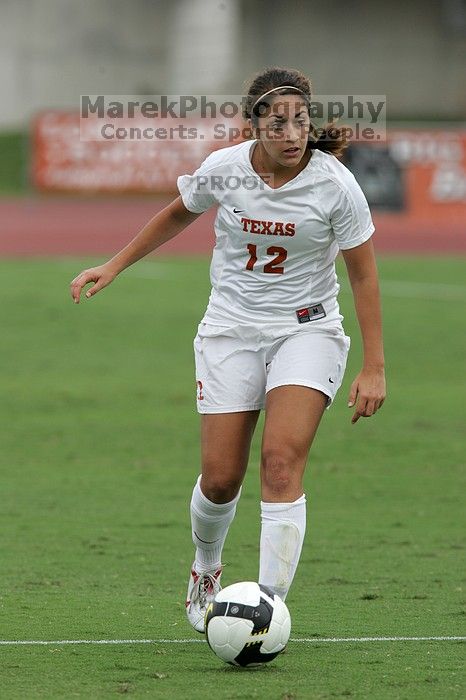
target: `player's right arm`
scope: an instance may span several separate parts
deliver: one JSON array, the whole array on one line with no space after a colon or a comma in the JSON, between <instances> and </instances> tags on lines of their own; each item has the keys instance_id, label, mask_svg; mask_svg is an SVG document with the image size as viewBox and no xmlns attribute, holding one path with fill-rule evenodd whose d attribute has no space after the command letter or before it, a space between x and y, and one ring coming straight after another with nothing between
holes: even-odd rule
<instances>
[{"instance_id":1,"label":"player's right arm","mask_svg":"<svg viewBox=\"0 0 466 700\"><path fill-rule=\"evenodd\" d=\"M107 262L102 265L84 270L74 278L70 284L71 295L75 303L79 303L81 292L88 283L93 282L93 286L86 291L86 297L89 298L105 287L109 285L118 274L129 266L142 258L169 240L173 238L196 219L200 214L191 212L184 206L181 195L155 215L141 230L132 241Z\"/></svg>"}]
</instances>

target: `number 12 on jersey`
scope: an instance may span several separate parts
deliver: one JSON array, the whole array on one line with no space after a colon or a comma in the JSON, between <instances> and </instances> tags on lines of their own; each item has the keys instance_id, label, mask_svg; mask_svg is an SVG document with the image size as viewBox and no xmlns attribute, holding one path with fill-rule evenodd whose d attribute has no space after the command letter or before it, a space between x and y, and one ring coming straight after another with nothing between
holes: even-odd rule
<instances>
[{"instance_id":1,"label":"number 12 on jersey","mask_svg":"<svg viewBox=\"0 0 466 700\"><path fill-rule=\"evenodd\" d=\"M287 258L287 251L283 247L277 246L269 246L266 251L267 255L271 256L275 256L272 260L265 264L263 268L263 273L276 274L284 274L284 268L282 264ZM246 270L252 271L258 259L257 256L257 246L254 244L248 244L247 247L250 257L246 265Z\"/></svg>"}]
</instances>

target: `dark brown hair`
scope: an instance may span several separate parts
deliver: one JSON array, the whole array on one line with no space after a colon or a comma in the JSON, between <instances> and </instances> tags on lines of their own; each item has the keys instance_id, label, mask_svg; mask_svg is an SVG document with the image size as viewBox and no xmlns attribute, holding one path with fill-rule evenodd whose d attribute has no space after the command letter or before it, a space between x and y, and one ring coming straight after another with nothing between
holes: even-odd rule
<instances>
[{"instance_id":1,"label":"dark brown hair","mask_svg":"<svg viewBox=\"0 0 466 700\"><path fill-rule=\"evenodd\" d=\"M288 87L293 87L302 93L308 104L308 110L310 110L310 103L312 94L311 81L302 73L298 70L278 67L270 67L255 75L247 87L247 95L243 109L243 115L245 119L251 119L253 126L257 125L260 108L268 105L268 96L257 102L260 97L272 89L284 86L283 90L277 90L270 96L292 94ZM317 129L311 122L311 126L307 148L320 150L340 157L347 146L347 136L343 127L338 127L331 121L325 126Z\"/></svg>"}]
</instances>

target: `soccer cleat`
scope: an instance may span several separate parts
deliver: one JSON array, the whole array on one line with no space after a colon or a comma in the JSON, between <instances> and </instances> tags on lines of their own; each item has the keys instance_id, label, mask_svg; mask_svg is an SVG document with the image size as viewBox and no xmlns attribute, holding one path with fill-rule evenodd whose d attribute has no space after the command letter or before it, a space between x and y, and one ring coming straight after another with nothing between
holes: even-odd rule
<instances>
[{"instance_id":1,"label":"soccer cleat","mask_svg":"<svg viewBox=\"0 0 466 700\"><path fill-rule=\"evenodd\" d=\"M201 573L196 572L192 567L189 580L186 604L186 612L188 620L195 630L201 633L205 633L205 626L204 619L208 606L215 596L221 589L220 580L222 573L222 566L217 569Z\"/></svg>"}]
</instances>

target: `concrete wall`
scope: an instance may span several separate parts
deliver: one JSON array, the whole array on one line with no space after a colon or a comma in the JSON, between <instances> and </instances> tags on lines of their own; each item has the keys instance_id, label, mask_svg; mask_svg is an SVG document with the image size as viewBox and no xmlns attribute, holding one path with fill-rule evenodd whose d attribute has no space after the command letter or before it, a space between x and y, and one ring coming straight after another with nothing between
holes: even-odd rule
<instances>
[{"instance_id":1,"label":"concrete wall","mask_svg":"<svg viewBox=\"0 0 466 700\"><path fill-rule=\"evenodd\" d=\"M285 65L301 69L312 77L315 92L322 94L387 94L388 118L466 118L466 3L461 0L391 0L326 0L322 2L276 2L268 0L246 1L242 2L241 70L252 73L267 65Z\"/></svg>"},{"instance_id":2,"label":"concrete wall","mask_svg":"<svg viewBox=\"0 0 466 700\"><path fill-rule=\"evenodd\" d=\"M169 83L166 72L170 36L171 0L133 0L0 0L0 74L1 96L0 126L24 122L36 110L47 106L62 107L78 107L80 94L125 94L156 93L165 91Z\"/></svg>"},{"instance_id":3,"label":"concrete wall","mask_svg":"<svg viewBox=\"0 0 466 700\"><path fill-rule=\"evenodd\" d=\"M462 118L466 112L465 67L466 45L466 3L462 0L391 0L328 0L321 2L258 0L0 0L0 79L1 93L0 128L25 125L34 111L46 107L76 107L81 94L147 94L208 91L240 93L244 80L266 65L281 64L300 68L312 76L316 93L388 94L389 115L393 118L418 117Z\"/></svg>"}]
</instances>

